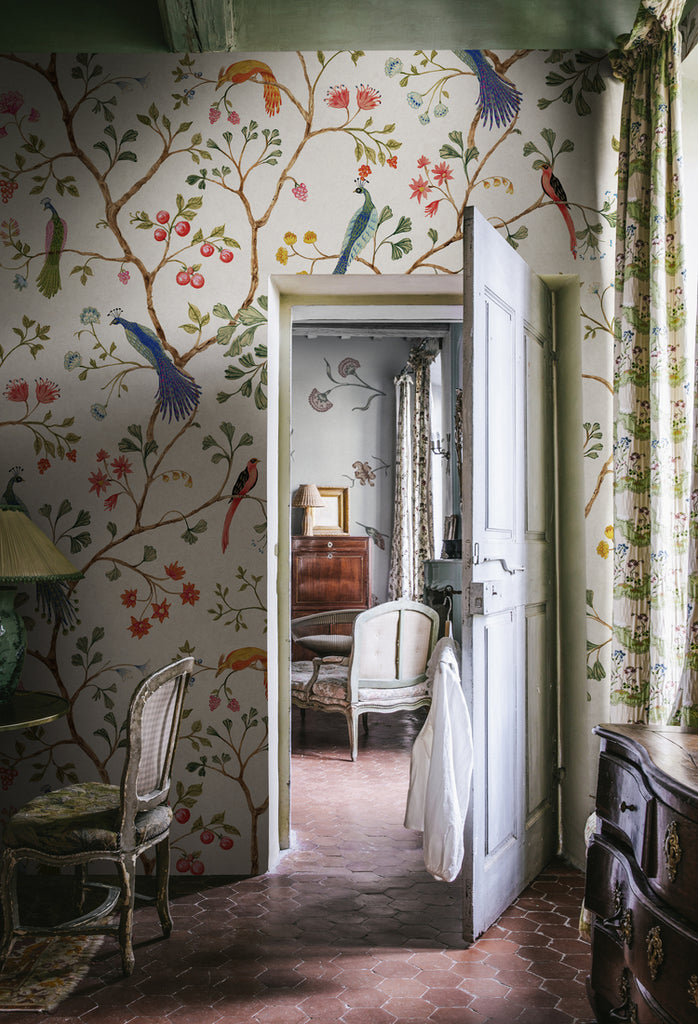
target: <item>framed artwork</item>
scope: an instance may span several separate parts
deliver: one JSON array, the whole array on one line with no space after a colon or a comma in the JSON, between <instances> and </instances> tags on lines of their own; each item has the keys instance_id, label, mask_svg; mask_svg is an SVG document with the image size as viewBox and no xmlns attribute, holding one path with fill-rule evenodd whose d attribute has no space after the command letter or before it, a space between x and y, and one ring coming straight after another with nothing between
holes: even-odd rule
<instances>
[{"instance_id":1,"label":"framed artwork","mask_svg":"<svg viewBox=\"0 0 698 1024\"><path fill-rule=\"evenodd\" d=\"M328 487L318 486L318 490L324 501L324 506L315 508L314 525L314 535L321 535L349 533L349 489L341 487Z\"/></svg>"}]
</instances>

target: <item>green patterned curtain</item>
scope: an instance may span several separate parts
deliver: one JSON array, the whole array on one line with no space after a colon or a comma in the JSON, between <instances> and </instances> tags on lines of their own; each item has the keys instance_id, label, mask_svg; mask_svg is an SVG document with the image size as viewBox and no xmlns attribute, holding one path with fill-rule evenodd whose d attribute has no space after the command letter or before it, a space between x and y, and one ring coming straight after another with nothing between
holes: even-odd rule
<instances>
[{"instance_id":1,"label":"green patterned curtain","mask_svg":"<svg viewBox=\"0 0 698 1024\"><path fill-rule=\"evenodd\" d=\"M684 298L685 272L681 222L680 34L677 28L685 0L643 0L632 34L613 58L615 74L625 82L619 144L615 295L614 496L614 594L611 693L613 716L617 721L675 724L691 717L683 695L690 689L683 680L689 603L689 503L692 480L694 340L687 330Z\"/></svg>"}]
</instances>

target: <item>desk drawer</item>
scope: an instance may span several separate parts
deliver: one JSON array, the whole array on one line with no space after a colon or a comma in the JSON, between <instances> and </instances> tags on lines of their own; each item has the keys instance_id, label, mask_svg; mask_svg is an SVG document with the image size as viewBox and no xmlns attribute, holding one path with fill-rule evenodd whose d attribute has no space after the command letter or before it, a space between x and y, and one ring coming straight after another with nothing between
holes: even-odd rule
<instances>
[{"instance_id":1,"label":"desk drawer","mask_svg":"<svg viewBox=\"0 0 698 1024\"><path fill-rule=\"evenodd\" d=\"M597 814L606 830L610 830L628 843L638 863L644 868L648 856L654 798L648 788L640 771L628 762L608 753L601 753L599 764L597 795Z\"/></svg>"}]
</instances>

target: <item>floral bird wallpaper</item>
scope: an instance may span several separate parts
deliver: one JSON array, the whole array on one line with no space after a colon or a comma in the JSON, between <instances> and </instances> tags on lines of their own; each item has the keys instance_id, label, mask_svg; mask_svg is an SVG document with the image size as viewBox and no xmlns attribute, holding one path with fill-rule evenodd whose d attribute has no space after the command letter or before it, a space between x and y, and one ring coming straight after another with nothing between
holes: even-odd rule
<instances>
[{"instance_id":1,"label":"floral bird wallpaper","mask_svg":"<svg viewBox=\"0 0 698 1024\"><path fill-rule=\"evenodd\" d=\"M340 52L178 55L0 54L0 285L4 312L0 337L0 485L9 503L19 502L85 574L69 588L71 614L48 618L29 591L19 595L30 632L23 685L60 692L71 702L65 719L30 731L0 734L2 820L37 791L85 778L119 781L127 699L140 676L185 653L197 663L185 710L172 793L174 869L181 874L246 874L265 870L269 795L266 591L267 510L276 482L267 478L267 281L270 274L450 274L462 271L462 210L473 203L539 273L579 274L584 414L576 457L584 458L586 497L589 728L604 705L610 636L612 288L616 158L613 139L621 96L603 54L565 51L420 50L391 53L358 50Z\"/></svg>"}]
</instances>

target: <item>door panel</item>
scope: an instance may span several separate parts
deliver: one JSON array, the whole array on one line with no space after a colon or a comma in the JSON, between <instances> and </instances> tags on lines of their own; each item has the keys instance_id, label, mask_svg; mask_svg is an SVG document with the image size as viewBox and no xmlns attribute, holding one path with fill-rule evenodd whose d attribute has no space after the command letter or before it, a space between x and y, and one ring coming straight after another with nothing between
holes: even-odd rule
<instances>
[{"instance_id":1,"label":"door panel","mask_svg":"<svg viewBox=\"0 0 698 1024\"><path fill-rule=\"evenodd\" d=\"M510 246L473 208L465 216L463 411L464 434L463 471L463 681L471 707L475 750L472 798L466 829L466 855L464 861L464 937L471 942L480 935L549 861L557 848L556 791L556 615L554 529L554 443L552 302L547 288Z\"/></svg>"}]
</instances>

